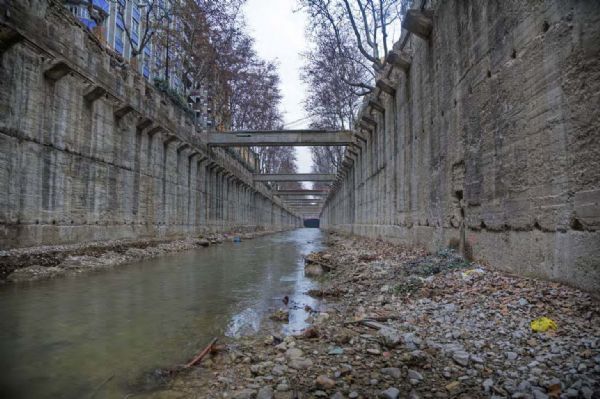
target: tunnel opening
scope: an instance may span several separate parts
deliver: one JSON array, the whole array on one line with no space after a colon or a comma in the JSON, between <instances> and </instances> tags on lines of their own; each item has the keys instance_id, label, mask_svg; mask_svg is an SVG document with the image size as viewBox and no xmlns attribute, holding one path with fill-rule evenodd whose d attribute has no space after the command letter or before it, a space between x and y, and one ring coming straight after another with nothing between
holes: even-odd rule
<instances>
[{"instance_id":1,"label":"tunnel opening","mask_svg":"<svg viewBox=\"0 0 600 399\"><path fill-rule=\"evenodd\" d=\"M304 227L309 228L319 228L320 226L320 220L317 218L311 218L307 219L304 219L304 224L303 222Z\"/></svg>"}]
</instances>

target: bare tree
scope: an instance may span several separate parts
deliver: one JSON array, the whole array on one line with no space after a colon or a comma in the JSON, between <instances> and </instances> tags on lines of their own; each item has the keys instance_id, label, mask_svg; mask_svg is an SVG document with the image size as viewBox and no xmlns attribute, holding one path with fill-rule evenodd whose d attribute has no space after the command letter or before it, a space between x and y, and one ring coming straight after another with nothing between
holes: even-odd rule
<instances>
[{"instance_id":1,"label":"bare tree","mask_svg":"<svg viewBox=\"0 0 600 399\"><path fill-rule=\"evenodd\" d=\"M338 47L334 39L326 31L316 37L314 41L315 46L309 51L303 55L305 60L301 76L308 88L307 97L304 103L305 112L311 117L311 128L320 129L340 129L345 130L351 128L363 94L367 93L370 88L345 83L349 81L359 82L368 80L370 71L360 67L354 63L348 62L347 58L337 57L337 51ZM334 173L340 166L344 153L344 147L323 146L319 147L311 147L311 152L313 164L312 169L314 173ZM323 188L324 184L315 184L314 188Z\"/></svg>"},{"instance_id":2,"label":"bare tree","mask_svg":"<svg viewBox=\"0 0 600 399\"><path fill-rule=\"evenodd\" d=\"M305 105L306 112L311 116L313 128L346 129L351 128L362 97L374 90L374 80L382 70L388 53L399 34L400 16L410 0L297 0L309 16L310 25L307 32L314 46L304 55L305 61L302 77L309 89ZM344 153L344 147L312 147L313 172L318 173L333 173L341 166ZM323 186L317 183L315 187Z\"/></svg>"},{"instance_id":3,"label":"bare tree","mask_svg":"<svg viewBox=\"0 0 600 399\"><path fill-rule=\"evenodd\" d=\"M353 87L362 89L361 94L366 94L373 89L372 83L374 76L382 70L385 58L395 39L390 29L399 26L399 17L408 0L298 0L300 4L308 12L310 19L310 32L318 32L318 36L313 33L313 41L326 41L326 46L320 45L321 50L328 46L327 52L333 57L329 60L343 70L350 69L361 70L360 80L352 80L345 76L341 76L344 83Z\"/></svg>"}]
</instances>

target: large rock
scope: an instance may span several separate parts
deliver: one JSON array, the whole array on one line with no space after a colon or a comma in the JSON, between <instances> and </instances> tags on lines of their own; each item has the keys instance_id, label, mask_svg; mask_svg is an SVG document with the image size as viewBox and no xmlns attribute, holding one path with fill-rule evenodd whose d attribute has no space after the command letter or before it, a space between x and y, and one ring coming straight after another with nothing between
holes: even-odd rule
<instances>
[{"instance_id":1,"label":"large rock","mask_svg":"<svg viewBox=\"0 0 600 399\"><path fill-rule=\"evenodd\" d=\"M399 396L400 391L396 388L392 387L385 390L380 393L380 398L387 399L397 399Z\"/></svg>"},{"instance_id":2,"label":"large rock","mask_svg":"<svg viewBox=\"0 0 600 399\"><path fill-rule=\"evenodd\" d=\"M380 335L382 344L390 348L394 348L402 342L402 337L398 330L391 327L385 326L379 330L378 334Z\"/></svg>"},{"instance_id":3,"label":"large rock","mask_svg":"<svg viewBox=\"0 0 600 399\"><path fill-rule=\"evenodd\" d=\"M324 389L332 389L336 384L336 382L332 379L325 375L319 375L316 379L315 383L317 387Z\"/></svg>"}]
</instances>

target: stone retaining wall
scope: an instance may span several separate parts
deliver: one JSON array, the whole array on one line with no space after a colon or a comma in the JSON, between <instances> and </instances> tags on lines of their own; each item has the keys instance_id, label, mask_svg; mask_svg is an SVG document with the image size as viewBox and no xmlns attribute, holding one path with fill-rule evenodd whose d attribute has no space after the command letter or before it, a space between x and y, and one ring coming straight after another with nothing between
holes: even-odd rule
<instances>
[{"instance_id":1,"label":"stone retaining wall","mask_svg":"<svg viewBox=\"0 0 600 399\"><path fill-rule=\"evenodd\" d=\"M224 149L207 149L190 115L153 87L108 50L65 9L59 0L11 0L0 6L0 249L114 239L175 238L226 230L283 229L301 225L301 220L290 212L261 185L253 183L251 171Z\"/></svg>"},{"instance_id":2,"label":"stone retaining wall","mask_svg":"<svg viewBox=\"0 0 600 399\"><path fill-rule=\"evenodd\" d=\"M425 11L409 16L413 35L406 32L394 48L410 61L409 67L402 60L389 64L376 92L370 99L377 103L365 106L355 130L362 136L348 151L344 167L322 213L322 225L329 229L423 246L433 250L454 245L473 258L510 271L564 281L595 292L600 291L600 55L600 3L595 1L467 1L425 1ZM427 37L427 26L419 23L431 15L432 29Z\"/></svg>"}]
</instances>

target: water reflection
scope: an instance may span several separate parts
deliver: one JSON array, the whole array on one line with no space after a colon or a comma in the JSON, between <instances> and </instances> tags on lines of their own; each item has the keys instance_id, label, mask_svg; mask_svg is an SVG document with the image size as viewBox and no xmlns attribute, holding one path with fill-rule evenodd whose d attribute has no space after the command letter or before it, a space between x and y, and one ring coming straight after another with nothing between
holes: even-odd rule
<instances>
[{"instance_id":1,"label":"water reflection","mask_svg":"<svg viewBox=\"0 0 600 399\"><path fill-rule=\"evenodd\" d=\"M320 247L321 233L316 229L300 229L295 231L238 243L230 243L159 258L92 275L0 287L0 368L0 398L86 398L100 387L95 397L121 397L137 388L141 376L155 368L163 368L182 363L206 344L213 336L246 334L257 331L264 316L284 305L281 299L287 295L290 299L290 324L284 328L284 333L296 331L306 327L304 305L316 307L315 300L302 293L313 287L314 283L304 277L302 256ZM281 331L281 325L272 323L266 327Z\"/></svg>"}]
</instances>

